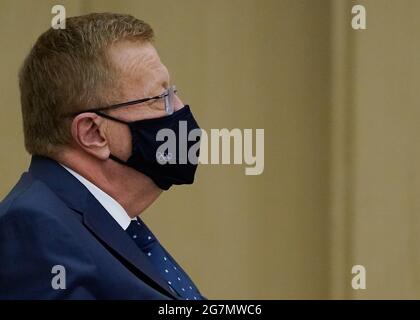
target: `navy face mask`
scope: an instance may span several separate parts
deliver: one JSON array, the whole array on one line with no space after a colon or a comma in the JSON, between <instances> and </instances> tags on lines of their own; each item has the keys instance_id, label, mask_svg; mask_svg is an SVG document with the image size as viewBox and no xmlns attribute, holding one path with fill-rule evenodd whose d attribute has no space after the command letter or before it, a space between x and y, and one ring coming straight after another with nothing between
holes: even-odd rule
<instances>
[{"instance_id":1,"label":"navy face mask","mask_svg":"<svg viewBox=\"0 0 420 320\"><path fill-rule=\"evenodd\" d=\"M111 154L110 158L122 164L130 167L150 177L159 188L167 191L172 185L193 184L198 161L199 151L200 129L191 112L190 107L187 105L170 115L159 118L142 120L131 122L126 122L103 113L99 113L103 117L123 123L128 125L131 133L132 145L132 153L128 160L124 161ZM189 141L188 136L194 130L191 135L192 141ZM162 135L163 132L168 132L173 134ZM158 132L163 129L168 129Z\"/></svg>"}]
</instances>

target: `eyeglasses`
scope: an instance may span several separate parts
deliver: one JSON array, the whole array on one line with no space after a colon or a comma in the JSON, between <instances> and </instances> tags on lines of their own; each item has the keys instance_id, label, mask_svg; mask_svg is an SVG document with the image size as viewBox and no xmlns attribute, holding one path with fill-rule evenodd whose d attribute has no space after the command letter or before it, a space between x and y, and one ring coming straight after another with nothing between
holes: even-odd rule
<instances>
[{"instance_id":1,"label":"eyeglasses","mask_svg":"<svg viewBox=\"0 0 420 320\"><path fill-rule=\"evenodd\" d=\"M122 107L129 106L142 103L153 100L164 99L165 111L167 115L171 115L174 111L174 101L175 95L178 91L174 85L169 87L165 92L157 96L140 99L130 101L112 105L104 107L91 108L86 110L81 111L67 114L67 116L76 116L83 113L89 112L93 112L98 114L103 115L102 111L114 110Z\"/></svg>"}]
</instances>

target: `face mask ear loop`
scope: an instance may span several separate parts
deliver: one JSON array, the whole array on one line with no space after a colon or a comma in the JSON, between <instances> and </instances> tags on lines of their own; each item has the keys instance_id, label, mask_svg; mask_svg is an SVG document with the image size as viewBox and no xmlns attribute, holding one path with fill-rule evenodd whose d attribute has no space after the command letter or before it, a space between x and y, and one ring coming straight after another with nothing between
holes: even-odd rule
<instances>
[{"instance_id":1,"label":"face mask ear loop","mask_svg":"<svg viewBox=\"0 0 420 320\"><path fill-rule=\"evenodd\" d=\"M123 165L127 165L126 162L120 159L112 154L111 155L110 153L109 158L117 162L118 163L122 164Z\"/></svg>"},{"instance_id":2,"label":"face mask ear loop","mask_svg":"<svg viewBox=\"0 0 420 320\"><path fill-rule=\"evenodd\" d=\"M105 118L111 120L124 124L128 124L129 123L122 120L115 118L104 113L100 111L96 111L95 113L100 116ZM110 154L109 158L123 165L126 165L126 162L120 159L112 154Z\"/></svg>"}]
</instances>

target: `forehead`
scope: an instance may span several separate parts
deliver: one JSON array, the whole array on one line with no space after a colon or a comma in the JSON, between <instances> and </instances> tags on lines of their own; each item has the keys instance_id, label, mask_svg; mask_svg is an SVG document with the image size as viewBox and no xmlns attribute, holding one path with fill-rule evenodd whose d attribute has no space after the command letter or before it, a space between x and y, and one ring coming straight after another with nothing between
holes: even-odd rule
<instances>
[{"instance_id":1,"label":"forehead","mask_svg":"<svg viewBox=\"0 0 420 320\"><path fill-rule=\"evenodd\" d=\"M117 69L119 79L121 82L125 93L129 93L133 86L135 87L137 94L149 95L150 94L158 94L164 88L168 86L169 80L169 76L167 68L163 65L157 52L153 45L150 43L128 41L124 41L115 44L108 50L109 58Z\"/></svg>"}]
</instances>

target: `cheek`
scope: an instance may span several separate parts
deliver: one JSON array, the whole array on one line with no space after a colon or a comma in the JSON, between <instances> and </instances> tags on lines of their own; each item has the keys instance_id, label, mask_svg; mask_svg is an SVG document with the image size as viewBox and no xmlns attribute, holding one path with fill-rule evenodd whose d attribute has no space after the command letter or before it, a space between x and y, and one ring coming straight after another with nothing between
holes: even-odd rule
<instances>
[{"instance_id":1,"label":"cheek","mask_svg":"<svg viewBox=\"0 0 420 320\"><path fill-rule=\"evenodd\" d=\"M129 128L125 125L121 124L115 124L114 128L112 128L112 134L110 137L110 149L112 154L118 157L123 160L127 160L130 156L132 152L131 135Z\"/></svg>"}]
</instances>

